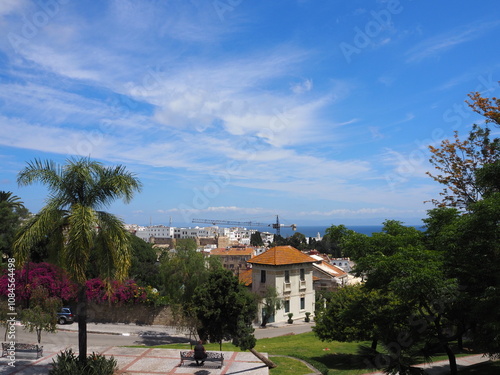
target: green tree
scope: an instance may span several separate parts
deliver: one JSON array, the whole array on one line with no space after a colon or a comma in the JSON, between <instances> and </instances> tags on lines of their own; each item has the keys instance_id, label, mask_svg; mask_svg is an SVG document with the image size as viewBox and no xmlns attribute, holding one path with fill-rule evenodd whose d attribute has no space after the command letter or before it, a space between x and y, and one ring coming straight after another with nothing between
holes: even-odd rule
<instances>
[{"instance_id":1,"label":"green tree","mask_svg":"<svg viewBox=\"0 0 500 375\"><path fill-rule=\"evenodd\" d=\"M197 251L196 241L193 239L182 239L177 241L174 251L165 254L161 261L160 270L160 276L161 284L159 288L161 294L167 296L172 303L182 305L191 301L197 286L205 283L208 277L211 268L221 267L218 259L214 257L206 258L202 253Z\"/></svg>"},{"instance_id":2,"label":"green tree","mask_svg":"<svg viewBox=\"0 0 500 375\"><path fill-rule=\"evenodd\" d=\"M18 174L18 185L23 186L39 182L47 186L50 193L45 207L22 227L14 243L16 258L21 264L28 261L31 249L44 239L48 238L62 265L79 286L77 311L79 335L79 359L84 363L87 355L87 300L85 290L89 260L93 255L97 261L92 264L93 268L98 268L103 278L123 280L127 275L130 264L130 233L125 230L123 223L118 217L101 210L120 198L127 202L131 200L135 192L140 190L141 184L137 178L122 166L106 167L100 163L86 158L68 159L66 165L58 165L52 161L33 160Z\"/></svg>"},{"instance_id":3,"label":"green tree","mask_svg":"<svg viewBox=\"0 0 500 375\"><path fill-rule=\"evenodd\" d=\"M263 240L262 239L261 234L259 231L255 231L257 232L251 234L250 241L250 245L253 246L264 246Z\"/></svg>"},{"instance_id":4,"label":"green tree","mask_svg":"<svg viewBox=\"0 0 500 375\"><path fill-rule=\"evenodd\" d=\"M500 283L500 230L498 226L500 219L500 193L496 193L474 204L470 205L468 214L460 217L446 229L448 242L442 241L445 254L444 268L447 274L456 277L460 286L460 303L457 307L456 315L461 317L468 336L473 339L475 347L493 357L498 357L500 353L500 312L495 306L500 305L500 291L498 287Z\"/></svg>"},{"instance_id":5,"label":"green tree","mask_svg":"<svg viewBox=\"0 0 500 375\"><path fill-rule=\"evenodd\" d=\"M205 284L198 286L193 297L193 309L200 324L199 335L200 339L219 343L221 349L223 340L230 340L243 350L249 350L271 368L276 367L274 363L261 355L254 350L256 341L254 336L252 322L256 318L257 308L257 302L255 296L247 290L229 270L219 268L211 272Z\"/></svg>"},{"instance_id":6,"label":"green tree","mask_svg":"<svg viewBox=\"0 0 500 375\"><path fill-rule=\"evenodd\" d=\"M28 218L29 212L24 206L20 198L12 194L12 192L0 191L0 250L2 254L6 254L8 256L12 255L12 245L15 235L21 224L23 219Z\"/></svg>"},{"instance_id":7,"label":"green tree","mask_svg":"<svg viewBox=\"0 0 500 375\"><path fill-rule=\"evenodd\" d=\"M41 336L43 331L50 332L56 332L57 312L62 308L62 302L60 298L54 297L49 297L49 293L48 290L41 286L32 291L30 304L30 308L22 310L21 315L21 321L25 328L30 332L35 332L37 336L37 342L41 344Z\"/></svg>"},{"instance_id":8,"label":"green tree","mask_svg":"<svg viewBox=\"0 0 500 375\"><path fill-rule=\"evenodd\" d=\"M261 297L262 313L262 321L261 326L265 328L271 317L273 317L276 311L282 308L283 303L282 300L279 296L277 291L275 287L268 286L265 291L264 295Z\"/></svg>"},{"instance_id":9,"label":"green tree","mask_svg":"<svg viewBox=\"0 0 500 375\"><path fill-rule=\"evenodd\" d=\"M345 253L343 248L344 242L347 238L355 233L354 231L349 229L344 225L333 225L326 229L325 234L323 240L328 249L327 252L335 257L340 257L347 256Z\"/></svg>"},{"instance_id":10,"label":"green tree","mask_svg":"<svg viewBox=\"0 0 500 375\"><path fill-rule=\"evenodd\" d=\"M151 286L159 289L160 279L160 270L157 252L153 245L143 240L136 236L131 236L131 265L129 273L129 277L137 282L137 284L144 287Z\"/></svg>"},{"instance_id":11,"label":"green tree","mask_svg":"<svg viewBox=\"0 0 500 375\"><path fill-rule=\"evenodd\" d=\"M307 241L305 235L299 232L297 232L287 239L289 245L299 250L301 250L305 249L307 245Z\"/></svg>"}]
</instances>

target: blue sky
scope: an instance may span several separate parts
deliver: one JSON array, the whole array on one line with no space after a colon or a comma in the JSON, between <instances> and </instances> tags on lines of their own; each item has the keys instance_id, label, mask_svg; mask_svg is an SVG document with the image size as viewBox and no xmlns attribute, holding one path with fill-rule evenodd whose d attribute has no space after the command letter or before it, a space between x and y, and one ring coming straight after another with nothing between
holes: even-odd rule
<instances>
[{"instance_id":1,"label":"blue sky","mask_svg":"<svg viewBox=\"0 0 500 375\"><path fill-rule=\"evenodd\" d=\"M464 103L469 92L480 91L486 97L500 96L500 14L498 1L420 1L206 0L149 1L3 0L0 5L0 188L18 195L33 213L42 207L47 193L43 186L17 187L16 174L33 158L51 159L61 163L73 156L89 156L108 165L122 164L137 175L145 187L130 204L115 203L108 209L130 224L188 223L194 218L273 222L277 214L285 225L378 224L389 218L417 225L433 205L423 202L437 197L442 188L424 173L430 170L428 147L452 136L455 129L465 136L473 124L482 122Z\"/></svg>"}]
</instances>

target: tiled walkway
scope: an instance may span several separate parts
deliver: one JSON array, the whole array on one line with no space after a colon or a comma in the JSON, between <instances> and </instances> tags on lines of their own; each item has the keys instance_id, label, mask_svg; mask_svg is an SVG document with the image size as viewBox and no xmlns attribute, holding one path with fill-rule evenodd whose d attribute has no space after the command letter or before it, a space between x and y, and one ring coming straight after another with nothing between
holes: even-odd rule
<instances>
[{"instance_id":1,"label":"tiled walkway","mask_svg":"<svg viewBox=\"0 0 500 375\"><path fill-rule=\"evenodd\" d=\"M179 350L169 349L106 347L97 348L89 348L89 354L93 351L103 354L107 357L113 356L118 361L119 374L125 375L174 374L185 375L189 374L202 375L227 375L234 374L257 375L268 375L270 370L252 354L247 352L224 352L224 365L220 370L215 364L207 363L203 366L197 366L188 362L184 366L179 366L180 362ZM43 375L48 374L52 362L59 350L44 348L44 357L37 360L33 359L34 353L19 355L16 359L15 367L8 366L7 358L2 358L0 364L0 374L4 375Z\"/></svg>"}]
</instances>

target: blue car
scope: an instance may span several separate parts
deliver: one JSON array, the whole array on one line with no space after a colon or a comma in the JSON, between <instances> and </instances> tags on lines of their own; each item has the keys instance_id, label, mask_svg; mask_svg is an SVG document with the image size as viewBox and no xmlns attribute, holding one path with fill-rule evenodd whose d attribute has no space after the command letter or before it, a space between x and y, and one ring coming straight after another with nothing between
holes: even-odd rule
<instances>
[{"instance_id":1,"label":"blue car","mask_svg":"<svg viewBox=\"0 0 500 375\"><path fill-rule=\"evenodd\" d=\"M63 307L59 313L58 311L58 318L57 320L59 324L73 323L75 319L75 315L74 315L69 307Z\"/></svg>"}]
</instances>

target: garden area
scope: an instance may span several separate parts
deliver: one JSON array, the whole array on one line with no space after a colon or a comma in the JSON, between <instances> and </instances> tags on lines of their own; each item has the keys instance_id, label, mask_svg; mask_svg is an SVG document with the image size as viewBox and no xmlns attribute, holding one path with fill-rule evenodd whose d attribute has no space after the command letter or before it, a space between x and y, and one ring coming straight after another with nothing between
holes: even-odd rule
<instances>
[{"instance_id":1,"label":"garden area","mask_svg":"<svg viewBox=\"0 0 500 375\"><path fill-rule=\"evenodd\" d=\"M367 367L364 357L358 354L359 345L364 343L323 342L316 337L313 332L262 339L258 340L255 349L259 353L267 353L269 357L278 367L270 369L270 375L302 375L311 374L312 370L303 362L307 362L323 374L338 375L359 375L380 370ZM491 375L499 373L500 361L476 365L458 372L462 375ZM171 344L158 346L154 348L177 349L191 350L188 344ZM239 348L229 343L222 343L222 351L241 351ZM207 351L220 351L219 343L208 343L204 345ZM447 360L447 356L444 352L433 357L433 361ZM457 357L473 354L473 353L457 353Z\"/></svg>"}]
</instances>

